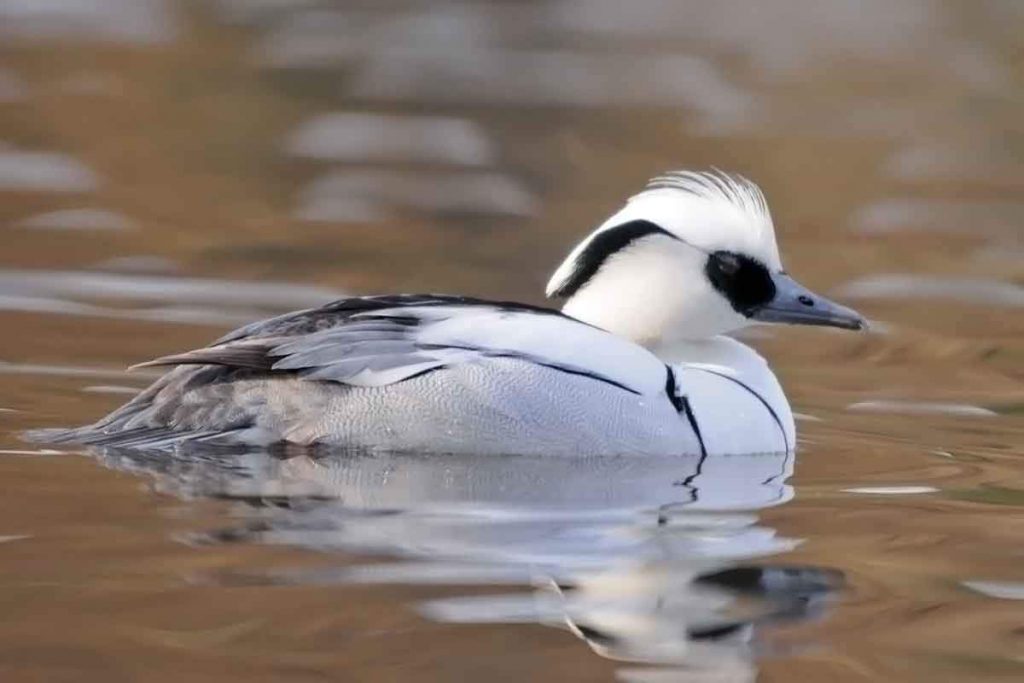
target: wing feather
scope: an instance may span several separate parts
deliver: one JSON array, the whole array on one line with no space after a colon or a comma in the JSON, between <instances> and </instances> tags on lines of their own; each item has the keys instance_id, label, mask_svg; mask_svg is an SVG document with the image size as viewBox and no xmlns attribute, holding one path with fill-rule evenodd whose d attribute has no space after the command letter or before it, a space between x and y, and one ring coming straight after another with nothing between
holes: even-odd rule
<instances>
[{"instance_id":1,"label":"wing feather","mask_svg":"<svg viewBox=\"0 0 1024 683\"><path fill-rule=\"evenodd\" d=\"M150 367L188 365L204 365L209 364L257 370L271 370L273 365L272 358L267 354L274 346L262 340L256 343L244 342L201 348L182 353L165 356L131 366L128 370L133 370Z\"/></svg>"},{"instance_id":2,"label":"wing feather","mask_svg":"<svg viewBox=\"0 0 1024 683\"><path fill-rule=\"evenodd\" d=\"M486 362L490 358L515 358L607 382L637 394L652 395L664 391L665 365L642 347L554 311L522 305L432 295L424 296L372 297L343 300L324 307L255 323L228 335L210 347L159 358L140 366L207 364L264 371L270 373L289 373L310 380L338 382L358 386L379 386L399 382L431 370L462 363Z\"/></svg>"}]
</instances>

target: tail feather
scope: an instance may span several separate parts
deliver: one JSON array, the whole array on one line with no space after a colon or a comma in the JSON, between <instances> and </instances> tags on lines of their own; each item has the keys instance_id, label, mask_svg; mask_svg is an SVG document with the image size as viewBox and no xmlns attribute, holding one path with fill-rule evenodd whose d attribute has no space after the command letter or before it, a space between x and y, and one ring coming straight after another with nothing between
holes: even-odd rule
<instances>
[{"instance_id":1,"label":"tail feather","mask_svg":"<svg viewBox=\"0 0 1024 683\"><path fill-rule=\"evenodd\" d=\"M70 428L43 428L24 431L20 435L23 440L29 443L40 444L48 444L53 445L78 442L82 435L92 428L90 427Z\"/></svg>"},{"instance_id":2,"label":"tail feather","mask_svg":"<svg viewBox=\"0 0 1024 683\"><path fill-rule=\"evenodd\" d=\"M176 430L166 427L147 427L109 431L97 429L95 425L71 429L51 428L31 430L22 433L22 438L30 443L49 444L73 444L85 446L116 447L146 449L167 449L186 443L202 441L213 438L223 438L231 432L213 431L190 431Z\"/></svg>"}]
</instances>

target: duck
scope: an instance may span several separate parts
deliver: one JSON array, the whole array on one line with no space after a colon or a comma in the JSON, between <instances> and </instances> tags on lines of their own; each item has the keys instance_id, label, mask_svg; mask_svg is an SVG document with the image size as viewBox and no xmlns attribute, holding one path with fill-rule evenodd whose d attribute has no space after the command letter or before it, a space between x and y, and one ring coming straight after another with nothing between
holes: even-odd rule
<instances>
[{"instance_id":1,"label":"duck","mask_svg":"<svg viewBox=\"0 0 1024 683\"><path fill-rule=\"evenodd\" d=\"M356 296L248 324L201 348L165 356L134 366L169 368L163 376L122 406L90 426L32 433L31 440L121 448L166 450L189 446L332 447L377 451L468 454L575 455L716 455L790 452L797 442L793 413L780 384L763 356L730 335L754 324L812 325L857 330L867 327L863 316L800 285L783 268L767 201L759 187L744 176L716 170L676 171L658 175L574 247L547 282L546 296L564 301L561 309L463 296L427 294Z\"/></svg>"}]
</instances>

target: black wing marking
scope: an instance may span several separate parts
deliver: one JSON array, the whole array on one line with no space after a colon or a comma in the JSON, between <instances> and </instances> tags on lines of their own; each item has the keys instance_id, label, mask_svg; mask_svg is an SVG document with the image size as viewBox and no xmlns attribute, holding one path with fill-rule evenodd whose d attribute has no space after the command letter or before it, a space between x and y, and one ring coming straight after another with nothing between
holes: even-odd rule
<instances>
[{"instance_id":1,"label":"black wing marking","mask_svg":"<svg viewBox=\"0 0 1024 683\"><path fill-rule=\"evenodd\" d=\"M512 312L516 311L568 317L553 309L512 302L494 301L462 296L431 294L403 294L354 297L339 300L314 309L306 309L255 322L234 330L207 347L162 357L134 365L130 369L164 366L211 364L268 371L303 368L302 362L314 359L316 349L330 356L332 345L358 344L368 342L399 341L409 336L407 328L417 327L424 322L422 315L394 315L395 309L411 309L443 306L478 307ZM278 360L300 349L302 353L278 366ZM390 315L375 318L372 314L388 310ZM406 344L401 351L413 351L412 345ZM348 349L358 355L359 348Z\"/></svg>"},{"instance_id":2,"label":"black wing marking","mask_svg":"<svg viewBox=\"0 0 1024 683\"><path fill-rule=\"evenodd\" d=\"M389 309L447 306L482 307L512 312L516 311L567 317L555 309L514 302L486 300L472 297L438 294L400 294L353 297L338 300L314 309L306 309L255 322L233 331L214 342L214 346L228 342L248 338L270 336L295 336L317 332L339 325L356 316ZM418 318L410 317L404 321L411 326L419 322ZM393 315L390 320L398 323L402 318Z\"/></svg>"},{"instance_id":3,"label":"black wing marking","mask_svg":"<svg viewBox=\"0 0 1024 683\"><path fill-rule=\"evenodd\" d=\"M358 386L381 386L395 383L442 367L496 357L517 358L565 372L584 375L636 394L645 393L651 378L651 367L664 367L644 349L550 309L508 302L494 302L466 297L431 295L400 295L345 299L321 307L254 323L229 334L211 346L150 361L142 366L187 365L212 365L274 373L287 373L311 380L333 381Z\"/></svg>"}]
</instances>

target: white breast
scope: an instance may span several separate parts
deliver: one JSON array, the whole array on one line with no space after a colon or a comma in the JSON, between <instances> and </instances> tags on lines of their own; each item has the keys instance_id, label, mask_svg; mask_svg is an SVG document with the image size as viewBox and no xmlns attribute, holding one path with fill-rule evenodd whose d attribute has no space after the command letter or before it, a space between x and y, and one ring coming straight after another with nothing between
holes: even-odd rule
<instances>
[{"instance_id":1,"label":"white breast","mask_svg":"<svg viewBox=\"0 0 1024 683\"><path fill-rule=\"evenodd\" d=\"M790 407L779 383L764 359L749 347L727 337L716 337L706 341L686 344L665 352L675 362L683 364L674 367L678 392L686 396L700 430L707 452L717 454L781 452L795 448L795 426Z\"/></svg>"}]
</instances>

